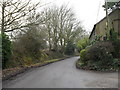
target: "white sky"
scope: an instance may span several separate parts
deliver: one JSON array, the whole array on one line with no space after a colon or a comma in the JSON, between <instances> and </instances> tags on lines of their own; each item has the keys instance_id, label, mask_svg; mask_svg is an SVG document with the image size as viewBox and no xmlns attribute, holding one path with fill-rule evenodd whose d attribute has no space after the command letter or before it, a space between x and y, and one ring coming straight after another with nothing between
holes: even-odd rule
<instances>
[{"instance_id":1,"label":"white sky","mask_svg":"<svg viewBox=\"0 0 120 90\"><path fill-rule=\"evenodd\" d=\"M66 4L73 9L76 15L77 19L81 21L83 26L86 30L90 32L91 30L92 32L92 29L95 23L96 23L104 17L105 17L105 12L102 7L103 3L104 5L104 0L41 0L42 4L45 3L47 3L52 2L48 5L52 6L50 5L55 5L60 6L64 4L66 5Z\"/></svg>"}]
</instances>

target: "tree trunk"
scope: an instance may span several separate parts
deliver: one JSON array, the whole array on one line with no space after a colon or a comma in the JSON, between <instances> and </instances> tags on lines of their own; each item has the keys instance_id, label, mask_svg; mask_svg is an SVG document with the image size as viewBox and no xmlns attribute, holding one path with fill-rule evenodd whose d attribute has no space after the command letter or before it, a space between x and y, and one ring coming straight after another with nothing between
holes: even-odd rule
<instances>
[{"instance_id":1,"label":"tree trunk","mask_svg":"<svg viewBox=\"0 0 120 90\"><path fill-rule=\"evenodd\" d=\"M49 37L48 43L49 41L49 51L51 51L51 43L50 36L51 38L50 30L49 28L48 35L49 33L48 39Z\"/></svg>"},{"instance_id":2,"label":"tree trunk","mask_svg":"<svg viewBox=\"0 0 120 90\"><path fill-rule=\"evenodd\" d=\"M4 27L4 14L5 6L3 1L2 8L2 20L1 33L3 34L5 32Z\"/></svg>"}]
</instances>

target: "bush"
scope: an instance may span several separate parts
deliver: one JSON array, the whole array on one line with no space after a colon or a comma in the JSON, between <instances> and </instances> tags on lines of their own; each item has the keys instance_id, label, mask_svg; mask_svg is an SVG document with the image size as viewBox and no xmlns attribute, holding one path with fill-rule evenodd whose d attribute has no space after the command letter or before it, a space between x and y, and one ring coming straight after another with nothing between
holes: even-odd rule
<instances>
[{"instance_id":1,"label":"bush","mask_svg":"<svg viewBox=\"0 0 120 90\"><path fill-rule=\"evenodd\" d=\"M113 66L112 69L117 70L119 70L120 69L119 65L120 67L120 59L114 59L112 65Z\"/></svg>"},{"instance_id":2,"label":"bush","mask_svg":"<svg viewBox=\"0 0 120 90\"><path fill-rule=\"evenodd\" d=\"M97 35L99 36L95 36L94 40L90 41L90 45L93 45L100 41L101 36Z\"/></svg>"},{"instance_id":3,"label":"bush","mask_svg":"<svg viewBox=\"0 0 120 90\"><path fill-rule=\"evenodd\" d=\"M119 39L115 39L117 40L112 41L113 47L114 45L115 52L113 52L113 57L116 58L120 58L120 40Z\"/></svg>"},{"instance_id":4,"label":"bush","mask_svg":"<svg viewBox=\"0 0 120 90\"><path fill-rule=\"evenodd\" d=\"M105 47L95 46L91 47L88 51L87 56L89 56L89 60L88 65L89 66L93 67L93 69L106 69L110 67L112 63L113 59L112 54L107 51Z\"/></svg>"},{"instance_id":5,"label":"bush","mask_svg":"<svg viewBox=\"0 0 120 90\"><path fill-rule=\"evenodd\" d=\"M7 68L7 64L10 59L10 58L12 54L11 50L12 50L11 46L12 48L11 41L9 39L9 37L5 34L0 35L2 36L2 67L3 69Z\"/></svg>"},{"instance_id":6,"label":"bush","mask_svg":"<svg viewBox=\"0 0 120 90\"><path fill-rule=\"evenodd\" d=\"M86 64L87 60L86 56L87 52L87 51L88 50L84 49L80 51L80 59L82 63Z\"/></svg>"},{"instance_id":7,"label":"bush","mask_svg":"<svg viewBox=\"0 0 120 90\"><path fill-rule=\"evenodd\" d=\"M89 42L88 38L84 38L80 40L77 42L77 47L79 51L86 48L88 46Z\"/></svg>"},{"instance_id":8,"label":"bush","mask_svg":"<svg viewBox=\"0 0 120 90\"><path fill-rule=\"evenodd\" d=\"M47 48L46 47L46 40L43 38L47 36L46 35L38 30L34 29L35 30L29 29L31 30L26 31L26 33L22 34L23 35L19 34L15 37L18 38L12 42L13 44L13 54L12 61L10 62L14 62L16 66L20 66L29 65L32 63L35 63L42 62L43 58L45 55L43 55L44 51L43 53L43 49Z\"/></svg>"},{"instance_id":9,"label":"bush","mask_svg":"<svg viewBox=\"0 0 120 90\"><path fill-rule=\"evenodd\" d=\"M115 49L112 42L108 41L104 42L98 42L92 47L96 46L105 48L106 51L112 54L113 53L115 52Z\"/></svg>"},{"instance_id":10,"label":"bush","mask_svg":"<svg viewBox=\"0 0 120 90\"><path fill-rule=\"evenodd\" d=\"M83 62L85 66L86 65L89 69L98 70L103 70L110 69L112 67L113 59L111 52L115 51L114 50L114 49L111 43L109 42L102 42L100 43L101 42L97 43L94 45L85 50L85 49L80 52L80 61L82 64ZM107 46L108 44L108 48ZM110 48L111 46L111 50Z\"/></svg>"},{"instance_id":11,"label":"bush","mask_svg":"<svg viewBox=\"0 0 120 90\"><path fill-rule=\"evenodd\" d=\"M115 29L111 29L110 32L109 40L111 41L115 49L115 53L114 51L113 56L115 58L120 58L120 39L118 39L118 33L113 30Z\"/></svg>"}]
</instances>

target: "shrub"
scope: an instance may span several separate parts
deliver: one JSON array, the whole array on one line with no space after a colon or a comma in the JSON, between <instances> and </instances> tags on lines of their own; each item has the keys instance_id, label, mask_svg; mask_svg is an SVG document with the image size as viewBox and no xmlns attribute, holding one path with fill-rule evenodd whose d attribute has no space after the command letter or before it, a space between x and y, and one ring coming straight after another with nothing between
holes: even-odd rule
<instances>
[{"instance_id":1,"label":"shrub","mask_svg":"<svg viewBox=\"0 0 120 90\"><path fill-rule=\"evenodd\" d=\"M84 38L80 40L77 42L77 47L79 51L86 48L87 45L88 47L89 42L88 38Z\"/></svg>"},{"instance_id":2,"label":"shrub","mask_svg":"<svg viewBox=\"0 0 120 90\"><path fill-rule=\"evenodd\" d=\"M64 57L62 53L57 51L58 52L54 51L46 50L44 52L46 58L45 59L45 60L49 60L59 58Z\"/></svg>"},{"instance_id":3,"label":"shrub","mask_svg":"<svg viewBox=\"0 0 120 90\"><path fill-rule=\"evenodd\" d=\"M106 51L112 54L114 51L115 53L115 49L112 42L108 41L104 42L98 42L92 47L96 46L105 48Z\"/></svg>"},{"instance_id":4,"label":"shrub","mask_svg":"<svg viewBox=\"0 0 120 90\"><path fill-rule=\"evenodd\" d=\"M115 52L113 54L114 58L120 58L120 39L118 39L118 33L113 30L115 29L111 29L110 32L109 40L111 41L115 49Z\"/></svg>"},{"instance_id":5,"label":"shrub","mask_svg":"<svg viewBox=\"0 0 120 90\"><path fill-rule=\"evenodd\" d=\"M31 57L28 57L24 56L23 58L24 62L24 65L28 66L26 65L30 65L34 62L33 61Z\"/></svg>"},{"instance_id":6,"label":"shrub","mask_svg":"<svg viewBox=\"0 0 120 90\"><path fill-rule=\"evenodd\" d=\"M93 45L100 41L101 36L99 35L97 36L95 36L94 40L90 41L90 45Z\"/></svg>"},{"instance_id":7,"label":"shrub","mask_svg":"<svg viewBox=\"0 0 120 90\"><path fill-rule=\"evenodd\" d=\"M86 64L87 62L86 53L87 55L87 51L88 50L84 49L80 51L80 57L81 63L82 63Z\"/></svg>"},{"instance_id":8,"label":"shrub","mask_svg":"<svg viewBox=\"0 0 120 90\"><path fill-rule=\"evenodd\" d=\"M113 52L113 57L116 58L120 58L120 40L119 39L115 39L117 40L112 41L113 47L114 45L115 52Z\"/></svg>"},{"instance_id":9,"label":"shrub","mask_svg":"<svg viewBox=\"0 0 120 90\"><path fill-rule=\"evenodd\" d=\"M113 58L111 52L115 51L114 50L114 49L111 43L109 42L101 42L97 43L87 49L82 50L80 53L80 61L82 64L83 62L85 66L86 65L89 69L100 70L110 69L112 65L113 61ZM111 50L110 48L111 46Z\"/></svg>"},{"instance_id":10,"label":"shrub","mask_svg":"<svg viewBox=\"0 0 120 90\"><path fill-rule=\"evenodd\" d=\"M88 50L87 56L89 57L88 67L89 66L93 68L91 69L106 69L110 67L112 63L113 59L112 54L108 52L105 48L106 47L94 46L92 47Z\"/></svg>"},{"instance_id":11,"label":"shrub","mask_svg":"<svg viewBox=\"0 0 120 90\"><path fill-rule=\"evenodd\" d=\"M28 65L28 64L41 62L43 60L43 54L42 50L46 48L46 42L44 38L46 36L43 36L44 34L35 29L36 30L31 30L31 29L29 30L25 33L21 35L15 36L19 38L17 39L13 42L14 49L13 47L13 58L17 65L22 66L26 64ZM40 60L41 58L42 60Z\"/></svg>"},{"instance_id":12,"label":"shrub","mask_svg":"<svg viewBox=\"0 0 120 90\"><path fill-rule=\"evenodd\" d=\"M120 67L120 59L114 59L112 65L113 66L112 69L119 70L120 69L119 65Z\"/></svg>"}]
</instances>

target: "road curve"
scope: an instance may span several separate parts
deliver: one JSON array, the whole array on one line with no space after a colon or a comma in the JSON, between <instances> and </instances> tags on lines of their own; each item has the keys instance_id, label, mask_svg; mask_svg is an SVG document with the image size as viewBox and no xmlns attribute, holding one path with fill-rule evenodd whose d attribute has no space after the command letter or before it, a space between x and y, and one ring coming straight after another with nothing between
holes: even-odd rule
<instances>
[{"instance_id":1,"label":"road curve","mask_svg":"<svg viewBox=\"0 0 120 90\"><path fill-rule=\"evenodd\" d=\"M57 62L41 67L34 69L28 70L28 71L24 73L19 75L11 80L7 81L9 80L3 82L3 88L117 88L118 86L118 72L98 72L88 71L76 69L75 64L76 60L80 57L71 57L73 58L69 58L62 61Z\"/></svg>"}]
</instances>

